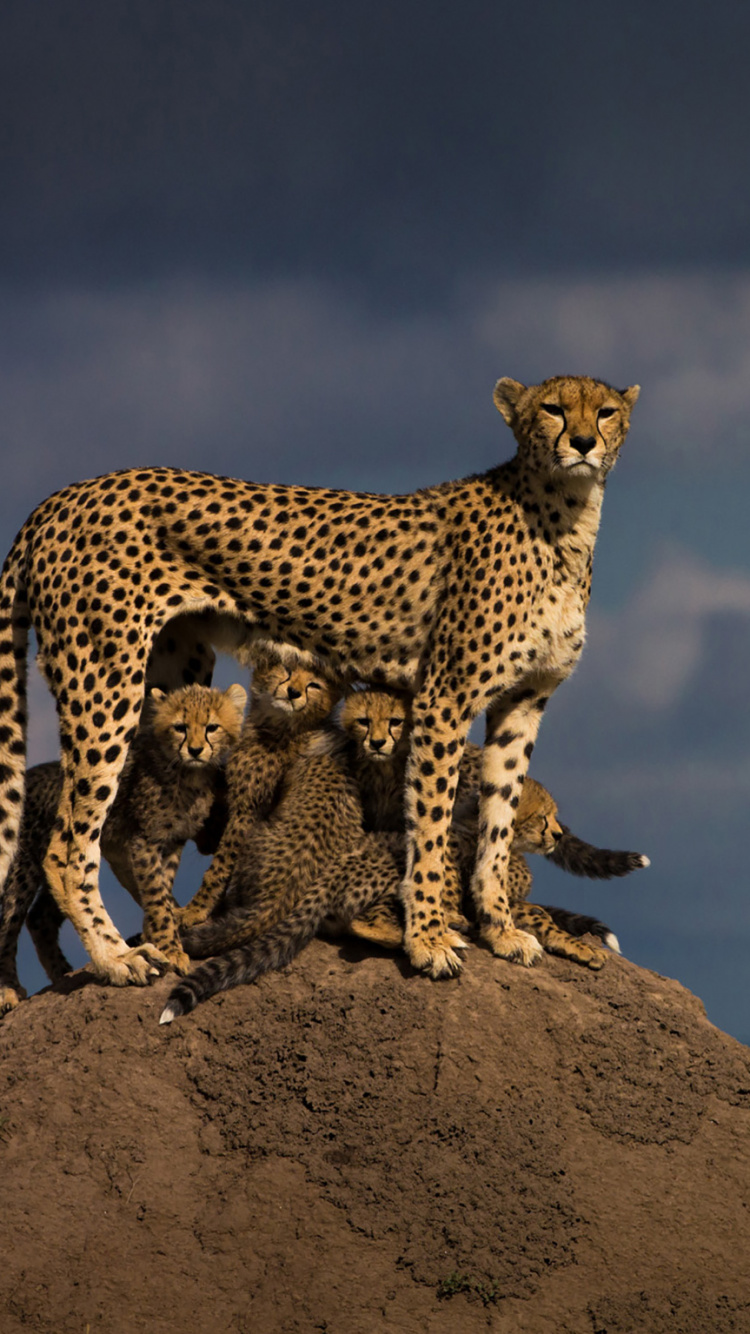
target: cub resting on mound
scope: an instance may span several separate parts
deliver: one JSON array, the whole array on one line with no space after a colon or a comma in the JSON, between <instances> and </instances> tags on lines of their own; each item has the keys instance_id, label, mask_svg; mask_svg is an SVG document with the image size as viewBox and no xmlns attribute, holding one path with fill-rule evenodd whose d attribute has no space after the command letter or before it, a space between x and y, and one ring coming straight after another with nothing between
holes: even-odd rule
<instances>
[{"instance_id":1,"label":"cub resting on mound","mask_svg":"<svg viewBox=\"0 0 750 1334\"><path fill-rule=\"evenodd\" d=\"M591 932L619 953L617 939L605 924L594 918L527 902L533 878L522 854L539 853L571 873L597 879L621 876L650 863L642 854L599 849L575 837L557 818L557 804L548 790L527 775L517 811L509 868L509 903L515 924L531 931L548 952L561 954L593 968L601 968L607 955L579 941L578 937ZM390 691L367 689L348 692L341 711L341 725L349 740L349 763L357 778L367 827L396 830L403 827L403 789L409 741L410 712L408 697ZM454 821L449 846L465 880L470 875L477 842L477 790L481 765L481 749L467 742L460 768ZM398 947L404 935L395 902L385 900L347 924L349 932L386 946Z\"/></svg>"},{"instance_id":2,"label":"cub resting on mound","mask_svg":"<svg viewBox=\"0 0 750 1334\"><path fill-rule=\"evenodd\" d=\"M154 638L172 616L203 610L233 616L245 628L319 656L336 675L415 690L407 787L408 864L402 888L407 953L415 966L438 978L458 970L457 935L447 927L442 902L445 853L460 757L472 719L487 710L479 843L472 889L480 931L495 954L527 962L540 950L536 939L513 926L505 886L515 811L544 707L555 687L571 673L583 648L593 552L606 480L626 436L638 386L619 391L588 377L554 377L535 387L502 378L495 388L495 403L514 432L519 449L510 461L481 474L398 497L264 485L165 468L130 470L70 486L41 504L22 527L0 576L0 876L3 880L16 848L23 795L25 740L25 661L29 623L36 632L40 667L56 699L60 725L63 783L58 820L45 860L45 874L59 908L72 920L100 975L117 984L148 981L154 966L153 946L129 949L104 910L98 888L99 838L136 727L144 697L144 670Z\"/></svg>"},{"instance_id":3,"label":"cub resting on mound","mask_svg":"<svg viewBox=\"0 0 750 1334\"><path fill-rule=\"evenodd\" d=\"M190 962L179 942L172 887L185 841L198 837L214 802L220 769L240 733L247 694L242 686L233 685L225 692L193 684L168 694L154 687L142 722L134 739L115 800L102 831L102 852L118 879L144 909L143 935L177 971L186 972ZM0 926L0 1015L12 1007L25 995L16 973L17 938L28 909L28 924L40 961L53 982L71 970L57 942L62 916L45 883L43 864L58 807L62 778L59 762L37 765L28 772L25 807L18 849L5 887L5 915Z\"/></svg>"}]
</instances>

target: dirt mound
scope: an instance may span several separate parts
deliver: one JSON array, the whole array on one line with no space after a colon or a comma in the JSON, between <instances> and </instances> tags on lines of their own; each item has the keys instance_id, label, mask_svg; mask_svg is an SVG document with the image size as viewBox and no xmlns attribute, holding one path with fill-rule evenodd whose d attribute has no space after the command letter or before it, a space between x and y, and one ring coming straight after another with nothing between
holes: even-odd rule
<instances>
[{"instance_id":1,"label":"dirt mound","mask_svg":"<svg viewBox=\"0 0 750 1334\"><path fill-rule=\"evenodd\" d=\"M696 1334L750 1331L748 1236L750 1052L706 1022L701 1004L678 985L613 957L597 976L550 956L532 972L511 967L474 948L459 981L433 984L390 957L317 940L291 969L217 999L167 1028L156 1022L170 983L146 991L105 989L83 974L21 1006L0 1025L0 1205L3 1221L0 1316L1 1334L173 1334L177 1331L353 1334L496 1330L506 1334Z\"/></svg>"}]
</instances>

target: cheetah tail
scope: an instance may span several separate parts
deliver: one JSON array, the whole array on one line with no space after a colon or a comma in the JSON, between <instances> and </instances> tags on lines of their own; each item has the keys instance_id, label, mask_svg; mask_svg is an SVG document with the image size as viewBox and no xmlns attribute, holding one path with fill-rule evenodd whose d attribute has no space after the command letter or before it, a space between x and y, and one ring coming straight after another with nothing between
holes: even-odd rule
<instances>
[{"instance_id":1,"label":"cheetah tail","mask_svg":"<svg viewBox=\"0 0 750 1334\"><path fill-rule=\"evenodd\" d=\"M606 924L597 918L548 905L540 905L558 927L572 935L578 937L588 934L594 935L615 953L620 954L621 950L616 936Z\"/></svg>"},{"instance_id":2,"label":"cheetah tail","mask_svg":"<svg viewBox=\"0 0 750 1334\"><path fill-rule=\"evenodd\" d=\"M18 536L0 573L0 886L4 885L17 845L23 807L26 761L27 681L27 661L29 618L27 597L22 560L22 534Z\"/></svg>"},{"instance_id":3,"label":"cheetah tail","mask_svg":"<svg viewBox=\"0 0 750 1334\"><path fill-rule=\"evenodd\" d=\"M208 960L197 968L174 988L160 1017L159 1024L167 1024L194 1009L196 1005L217 993L250 982L267 971L284 967L310 942L329 909L327 899L316 891L310 891L285 918L265 934L226 954Z\"/></svg>"},{"instance_id":4,"label":"cheetah tail","mask_svg":"<svg viewBox=\"0 0 750 1334\"><path fill-rule=\"evenodd\" d=\"M636 870L650 865L649 858L639 853L598 848L578 838L569 831L566 826L562 826L564 832L552 852L547 855L547 859L566 871L579 876L595 879L607 879L624 876Z\"/></svg>"}]
</instances>

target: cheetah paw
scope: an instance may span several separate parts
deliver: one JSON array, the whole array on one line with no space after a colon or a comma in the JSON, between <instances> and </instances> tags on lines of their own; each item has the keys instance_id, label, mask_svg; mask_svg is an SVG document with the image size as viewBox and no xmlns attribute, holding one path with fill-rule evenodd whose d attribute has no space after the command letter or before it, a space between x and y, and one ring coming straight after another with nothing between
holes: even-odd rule
<instances>
[{"instance_id":1,"label":"cheetah paw","mask_svg":"<svg viewBox=\"0 0 750 1334\"><path fill-rule=\"evenodd\" d=\"M145 986L164 974L169 967L169 961L163 953L151 944L144 943L137 947L127 950L113 958L109 958L101 964L96 966L97 973L113 986L126 986L130 985Z\"/></svg>"},{"instance_id":2,"label":"cheetah paw","mask_svg":"<svg viewBox=\"0 0 750 1334\"><path fill-rule=\"evenodd\" d=\"M531 934L516 928L505 928L489 926L483 929L482 938L489 946L494 954L509 961L519 963L528 968L538 962L544 952L538 940Z\"/></svg>"},{"instance_id":3,"label":"cheetah paw","mask_svg":"<svg viewBox=\"0 0 750 1334\"><path fill-rule=\"evenodd\" d=\"M409 940L406 944L407 954L413 966L436 980L455 976L461 971L462 963L455 951L456 948L464 949L468 947L468 943L454 931L446 931L440 934L434 933Z\"/></svg>"},{"instance_id":4,"label":"cheetah paw","mask_svg":"<svg viewBox=\"0 0 750 1334\"><path fill-rule=\"evenodd\" d=\"M185 975L190 972L192 965L191 959L179 944L164 945L163 943L159 948L167 960L170 968L179 974Z\"/></svg>"},{"instance_id":5,"label":"cheetah paw","mask_svg":"<svg viewBox=\"0 0 750 1334\"><path fill-rule=\"evenodd\" d=\"M19 984L12 986L0 986L0 1018L19 1005L22 1000L26 998L27 994L24 988Z\"/></svg>"},{"instance_id":6,"label":"cheetah paw","mask_svg":"<svg viewBox=\"0 0 750 1334\"><path fill-rule=\"evenodd\" d=\"M199 925L206 921L210 914L211 909L211 905L207 905L205 908L195 907L190 903L182 907L179 907L176 913L178 925L180 930Z\"/></svg>"}]
</instances>

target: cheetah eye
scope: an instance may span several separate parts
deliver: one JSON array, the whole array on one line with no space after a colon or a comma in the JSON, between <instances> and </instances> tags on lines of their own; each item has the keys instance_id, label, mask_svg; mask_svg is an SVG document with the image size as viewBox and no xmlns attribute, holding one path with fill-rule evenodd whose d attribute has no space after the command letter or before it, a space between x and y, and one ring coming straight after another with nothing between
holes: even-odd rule
<instances>
[{"instance_id":1,"label":"cheetah eye","mask_svg":"<svg viewBox=\"0 0 750 1334\"><path fill-rule=\"evenodd\" d=\"M213 733L219 730L219 725L215 723L211 723L206 725L205 730L206 734Z\"/></svg>"},{"instance_id":2,"label":"cheetah eye","mask_svg":"<svg viewBox=\"0 0 750 1334\"><path fill-rule=\"evenodd\" d=\"M401 727L403 724L403 720L400 718L394 718L389 719L389 723L391 727Z\"/></svg>"},{"instance_id":3,"label":"cheetah eye","mask_svg":"<svg viewBox=\"0 0 750 1334\"><path fill-rule=\"evenodd\" d=\"M311 681L308 685L308 689L316 690L318 691L322 690L322 685L315 681Z\"/></svg>"},{"instance_id":4,"label":"cheetah eye","mask_svg":"<svg viewBox=\"0 0 750 1334\"><path fill-rule=\"evenodd\" d=\"M365 717L360 717L355 720L356 724L366 729L369 725L369 719Z\"/></svg>"},{"instance_id":5,"label":"cheetah eye","mask_svg":"<svg viewBox=\"0 0 750 1334\"><path fill-rule=\"evenodd\" d=\"M598 419L608 418L614 415L617 409L610 407L606 407L608 408L603 408L598 411Z\"/></svg>"},{"instance_id":6,"label":"cheetah eye","mask_svg":"<svg viewBox=\"0 0 750 1334\"><path fill-rule=\"evenodd\" d=\"M174 723L172 726L174 731L182 735L187 736L187 725L184 723Z\"/></svg>"},{"instance_id":7,"label":"cheetah eye","mask_svg":"<svg viewBox=\"0 0 750 1334\"><path fill-rule=\"evenodd\" d=\"M542 410L553 416L564 418L564 410L559 405L552 403L543 403L541 406Z\"/></svg>"}]
</instances>

